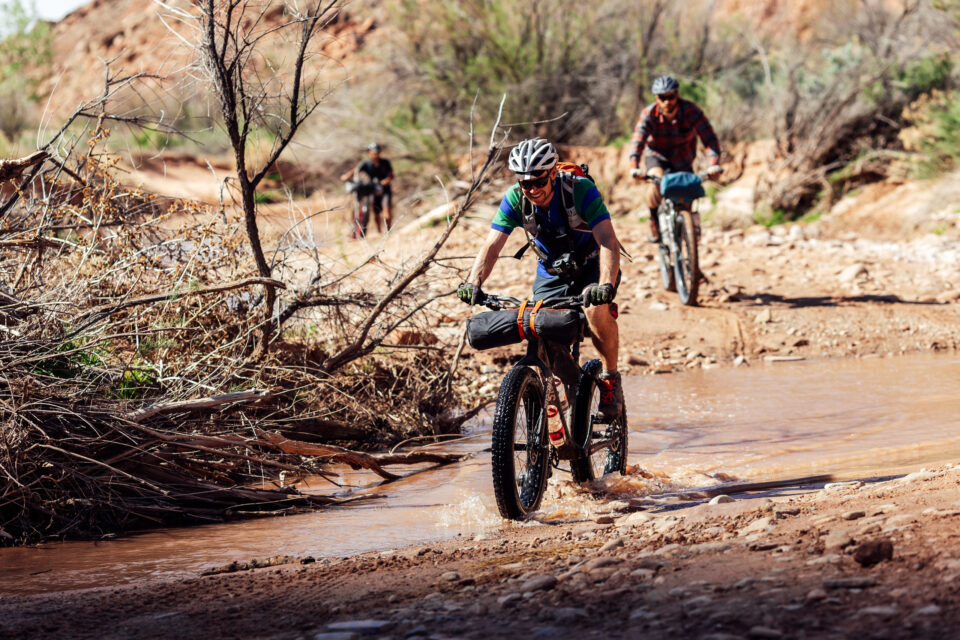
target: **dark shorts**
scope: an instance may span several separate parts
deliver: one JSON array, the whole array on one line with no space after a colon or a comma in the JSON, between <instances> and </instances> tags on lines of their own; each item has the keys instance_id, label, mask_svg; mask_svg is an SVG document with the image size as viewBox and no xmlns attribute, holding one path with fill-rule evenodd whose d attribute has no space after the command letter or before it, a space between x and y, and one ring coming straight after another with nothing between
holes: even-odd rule
<instances>
[{"instance_id":1,"label":"dark shorts","mask_svg":"<svg viewBox=\"0 0 960 640\"><path fill-rule=\"evenodd\" d=\"M645 165L647 171L655 167L663 168L664 173L677 172L693 172L692 165L684 164L679 164L675 165L663 158L647 153L645 156Z\"/></svg>"},{"instance_id":2,"label":"dark shorts","mask_svg":"<svg viewBox=\"0 0 960 640\"><path fill-rule=\"evenodd\" d=\"M537 274L533 284L533 299L538 300L554 297L579 296L587 286L599 282L599 260L596 260L586 266L578 279L570 281L557 276L547 277ZM615 290L619 287L622 272L617 275Z\"/></svg>"},{"instance_id":3,"label":"dark shorts","mask_svg":"<svg viewBox=\"0 0 960 640\"><path fill-rule=\"evenodd\" d=\"M392 193L390 185L382 186L382 193L374 196L373 205L375 213L380 213L382 210L385 202L387 207L392 208Z\"/></svg>"}]
</instances>

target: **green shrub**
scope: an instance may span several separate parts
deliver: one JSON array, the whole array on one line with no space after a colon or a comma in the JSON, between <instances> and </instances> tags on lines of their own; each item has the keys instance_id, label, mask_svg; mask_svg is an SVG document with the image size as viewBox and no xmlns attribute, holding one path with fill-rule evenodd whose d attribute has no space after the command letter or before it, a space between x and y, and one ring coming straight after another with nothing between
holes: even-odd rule
<instances>
[{"instance_id":1,"label":"green shrub","mask_svg":"<svg viewBox=\"0 0 960 640\"><path fill-rule=\"evenodd\" d=\"M150 396L157 391L157 377L154 371L146 369L128 369L123 372L122 378L115 387L114 392L117 397L125 399L139 399Z\"/></svg>"},{"instance_id":2,"label":"green shrub","mask_svg":"<svg viewBox=\"0 0 960 640\"><path fill-rule=\"evenodd\" d=\"M52 58L50 26L38 18L34 0L26 3L21 0L7 0L0 3L0 72L0 130L8 140L15 141L21 132L31 126L33 106L39 101L38 86L49 74L49 65Z\"/></svg>"},{"instance_id":3,"label":"green shrub","mask_svg":"<svg viewBox=\"0 0 960 640\"><path fill-rule=\"evenodd\" d=\"M945 169L957 167L960 156L960 104L958 100L960 93L953 91L945 101L932 105L928 114L929 122L931 126L931 135L925 139L921 147L927 158L926 164L931 169Z\"/></svg>"},{"instance_id":4,"label":"green shrub","mask_svg":"<svg viewBox=\"0 0 960 640\"><path fill-rule=\"evenodd\" d=\"M774 209L774 210L763 212L758 211L754 215L754 222L769 228L770 227L783 224L787 222L791 219L786 211L779 209Z\"/></svg>"},{"instance_id":5,"label":"green shrub","mask_svg":"<svg viewBox=\"0 0 960 640\"><path fill-rule=\"evenodd\" d=\"M741 33L726 24L736 22L711 15L712 2L699 0L667 5L649 0L600 0L587 11L571 9L570 0L543 0L533 3L519 3L514 0L455 0L427 3L416 0L394 0L387 5L391 21L404 35L401 52L393 58L399 75L418 79L418 86L399 107L390 123L395 128L438 136L466 135L471 109L485 122L492 118L503 94L507 95L503 118L517 135L545 135L559 142L595 144L620 139L630 131L644 102L652 99L648 90L653 77L668 72L682 79L686 96L702 99L709 90L699 79L709 69L717 69L748 51ZM722 37L711 36L707 23Z\"/></svg>"},{"instance_id":6,"label":"green shrub","mask_svg":"<svg viewBox=\"0 0 960 640\"><path fill-rule=\"evenodd\" d=\"M101 364L101 356L94 350L84 349L82 344L72 341L68 341L60 345L55 352L59 355L54 355L49 358L37 362L33 371L38 374L56 378L67 379L77 378L84 374L84 368L92 366L97 366Z\"/></svg>"}]
</instances>

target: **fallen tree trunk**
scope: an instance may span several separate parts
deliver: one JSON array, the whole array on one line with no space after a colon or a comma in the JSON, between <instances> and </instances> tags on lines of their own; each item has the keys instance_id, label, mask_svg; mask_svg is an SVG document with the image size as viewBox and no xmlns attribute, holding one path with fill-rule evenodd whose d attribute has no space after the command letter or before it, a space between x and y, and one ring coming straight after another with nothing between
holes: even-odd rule
<instances>
[{"instance_id":1,"label":"fallen tree trunk","mask_svg":"<svg viewBox=\"0 0 960 640\"><path fill-rule=\"evenodd\" d=\"M176 413L218 408L227 405L256 402L272 397L274 392L260 389L253 389L246 391L226 394L205 398L194 399L155 405L129 413L126 417L132 422L141 423L155 416Z\"/></svg>"}]
</instances>

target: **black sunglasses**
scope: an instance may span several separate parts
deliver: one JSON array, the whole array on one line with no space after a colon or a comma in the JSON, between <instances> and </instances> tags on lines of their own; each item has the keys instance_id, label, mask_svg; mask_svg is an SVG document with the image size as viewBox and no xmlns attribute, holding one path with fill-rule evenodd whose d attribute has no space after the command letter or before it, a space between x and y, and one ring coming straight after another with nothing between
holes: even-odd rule
<instances>
[{"instance_id":1,"label":"black sunglasses","mask_svg":"<svg viewBox=\"0 0 960 640\"><path fill-rule=\"evenodd\" d=\"M669 92L671 93L660 94L656 97L660 100L666 102L674 100L678 98L678 92Z\"/></svg>"},{"instance_id":2,"label":"black sunglasses","mask_svg":"<svg viewBox=\"0 0 960 640\"><path fill-rule=\"evenodd\" d=\"M544 187L550 178L549 171L545 171L540 177L529 180L519 180L520 187L527 190L538 189Z\"/></svg>"}]
</instances>

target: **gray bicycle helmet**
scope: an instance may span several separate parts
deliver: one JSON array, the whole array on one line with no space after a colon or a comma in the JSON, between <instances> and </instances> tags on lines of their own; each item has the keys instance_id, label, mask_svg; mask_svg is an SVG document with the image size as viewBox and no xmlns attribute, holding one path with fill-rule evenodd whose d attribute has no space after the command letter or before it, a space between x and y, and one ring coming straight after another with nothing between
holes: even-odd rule
<instances>
[{"instance_id":1,"label":"gray bicycle helmet","mask_svg":"<svg viewBox=\"0 0 960 640\"><path fill-rule=\"evenodd\" d=\"M380 150L380 145L376 142L370 142L367 146L367 150L370 151L374 151L379 152Z\"/></svg>"},{"instance_id":2,"label":"gray bicycle helmet","mask_svg":"<svg viewBox=\"0 0 960 640\"><path fill-rule=\"evenodd\" d=\"M671 76L665 75L655 79L652 85L652 94L659 95L676 91L679 91L679 82Z\"/></svg>"},{"instance_id":3,"label":"gray bicycle helmet","mask_svg":"<svg viewBox=\"0 0 960 640\"><path fill-rule=\"evenodd\" d=\"M558 161L558 155L555 147L548 140L541 138L534 138L522 141L511 150L508 160L508 166L510 170L518 174L517 179L522 180L534 179L539 176L543 171L552 169Z\"/></svg>"}]
</instances>

